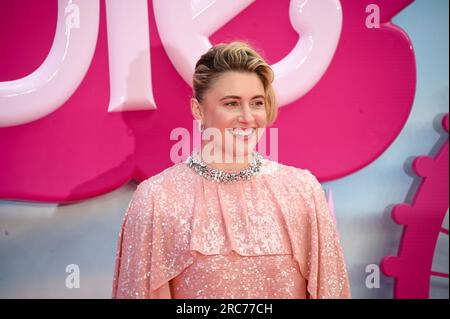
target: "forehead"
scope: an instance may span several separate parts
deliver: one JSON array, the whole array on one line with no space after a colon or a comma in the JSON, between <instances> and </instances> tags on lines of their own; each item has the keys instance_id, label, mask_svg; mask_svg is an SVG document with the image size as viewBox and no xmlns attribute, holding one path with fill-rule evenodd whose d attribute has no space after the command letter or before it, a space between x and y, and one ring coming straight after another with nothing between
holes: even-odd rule
<instances>
[{"instance_id":1,"label":"forehead","mask_svg":"<svg viewBox=\"0 0 450 319\"><path fill-rule=\"evenodd\" d=\"M230 71L222 74L215 81L210 88L208 94L213 98L220 98L227 95L234 95L239 96L243 98L250 98L256 95L264 95L264 87L260 79L256 73L248 72L240 72Z\"/></svg>"}]
</instances>

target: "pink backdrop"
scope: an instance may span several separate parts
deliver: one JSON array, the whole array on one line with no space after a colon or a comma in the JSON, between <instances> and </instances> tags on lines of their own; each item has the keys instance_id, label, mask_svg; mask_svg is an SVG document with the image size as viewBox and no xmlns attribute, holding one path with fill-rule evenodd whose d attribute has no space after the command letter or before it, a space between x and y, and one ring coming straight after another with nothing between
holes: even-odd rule
<instances>
[{"instance_id":1,"label":"pink backdrop","mask_svg":"<svg viewBox=\"0 0 450 319\"><path fill-rule=\"evenodd\" d=\"M108 58L104 1L101 1L99 36L94 57L88 72L78 89L64 105L46 117L27 124L0 128L0 198L7 199L60 202L80 200L110 192L132 179L140 181L172 165L169 157L170 149L176 142L169 139L171 130L177 126L192 130L192 118L188 105L191 89L178 74L167 57L158 34L151 0L149 4L149 19L153 91L158 110L126 112L108 112L109 92ZM409 4L411 0L358 1L342 0L343 29L336 53L327 71L318 84L302 98L282 108L274 127L279 128L279 162L311 170L322 182L345 176L361 169L377 158L395 139L407 120L414 99L416 80L414 52L406 34L390 22L393 16ZM45 58L52 43L56 24L57 2L20 1L0 1L0 44L0 81L13 80L27 75L39 66ZM284 57L298 39L290 24L288 14L289 1L276 1L262 0L252 4L210 38L212 43L245 38L258 47L272 64ZM381 9L381 29L370 29L364 25L366 5L377 3Z\"/></svg>"}]
</instances>

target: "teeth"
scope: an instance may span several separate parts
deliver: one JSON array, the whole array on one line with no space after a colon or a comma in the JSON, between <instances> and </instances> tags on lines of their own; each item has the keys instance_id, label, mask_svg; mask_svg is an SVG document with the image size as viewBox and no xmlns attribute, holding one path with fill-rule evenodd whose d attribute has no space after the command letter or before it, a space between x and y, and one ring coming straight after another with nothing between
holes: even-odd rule
<instances>
[{"instance_id":1,"label":"teeth","mask_svg":"<svg viewBox=\"0 0 450 319\"><path fill-rule=\"evenodd\" d=\"M239 128L235 128L233 129L229 129L229 130L233 135L240 136L249 136L254 132L254 128L249 128L245 129Z\"/></svg>"}]
</instances>

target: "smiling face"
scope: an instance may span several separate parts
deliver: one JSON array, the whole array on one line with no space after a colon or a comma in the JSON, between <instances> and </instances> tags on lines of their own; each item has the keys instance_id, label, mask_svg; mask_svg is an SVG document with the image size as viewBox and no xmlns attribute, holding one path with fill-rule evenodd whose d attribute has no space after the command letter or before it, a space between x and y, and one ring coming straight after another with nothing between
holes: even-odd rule
<instances>
[{"instance_id":1,"label":"smiling face","mask_svg":"<svg viewBox=\"0 0 450 319\"><path fill-rule=\"evenodd\" d=\"M191 108L194 118L202 121L205 127L203 134L207 137L211 131L220 132L220 136L214 135L206 141L202 141L202 144L210 142L216 147L220 148L222 153L232 157L234 161L249 155L255 148L267 124L267 117L265 105L265 92L263 84L256 73L248 72L227 71L220 75L213 83L203 96L201 102L194 98L191 99Z\"/></svg>"}]
</instances>

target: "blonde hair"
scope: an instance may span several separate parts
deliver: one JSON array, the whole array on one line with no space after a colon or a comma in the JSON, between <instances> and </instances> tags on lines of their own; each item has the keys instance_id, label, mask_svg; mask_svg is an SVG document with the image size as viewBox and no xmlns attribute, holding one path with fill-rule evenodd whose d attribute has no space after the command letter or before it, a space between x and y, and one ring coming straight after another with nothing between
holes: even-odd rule
<instances>
[{"instance_id":1,"label":"blonde hair","mask_svg":"<svg viewBox=\"0 0 450 319\"><path fill-rule=\"evenodd\" d=\"M260 54L247 43L240 41L235 41L227 44L223 43L216 45L211 48L204 54L200 58L196 63L193 78L193 95L200 103L204 96L205 92L211 87L216 79L223 73L229 71L252 72L256 73L260 79L264 87L265 93L265 106L268 124L269 125L275 121L278 113L276 102L275 93L272 84L274 77L273 71L267 62L262 58Z\"/></svg>"}]
</instances>

